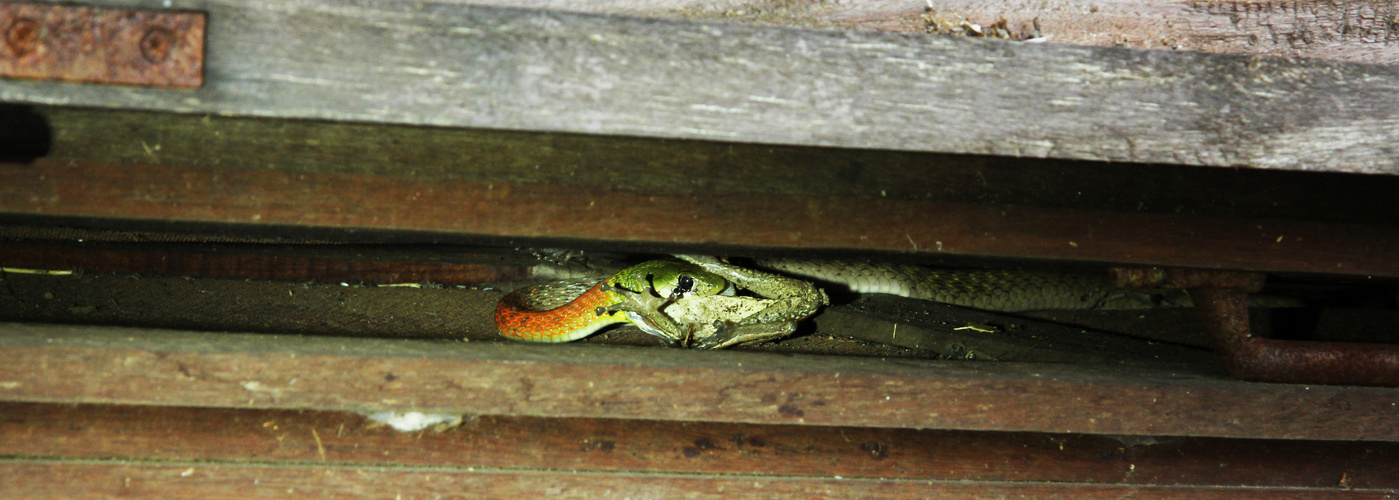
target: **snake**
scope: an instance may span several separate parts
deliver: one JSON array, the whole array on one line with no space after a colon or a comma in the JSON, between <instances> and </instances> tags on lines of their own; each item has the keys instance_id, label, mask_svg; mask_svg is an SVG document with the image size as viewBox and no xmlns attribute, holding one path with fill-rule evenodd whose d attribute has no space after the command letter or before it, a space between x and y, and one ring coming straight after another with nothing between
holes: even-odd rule
<instances>
[{"instance_id":1,"label":"snake","mask_svg":"<svg viewBox=\"0 0 1399 500\"><path fill-rule=\"evenodd\" d=\"M631 323L651 334L676 342L687 335L683 327L659 310L686 297L707 297L732 288L732 280L752 289L796 290L780 297L770 293L773 303L794 302L783 317L771 318L773 322L797 320L814 313L826 300L824 293L802 281L725 265L700 265L671 261L650 261L621 271L604 280L588 279L559 281L522 289L505 296L497 306L495 318L500 331L505 337L534 342L564 342L583 338L610 324ZM791 259L754 259L755 266L788 275L844 287L856 293L881 293L934 301L990 311L1017 312L1036 310L1075 310L1121 308L1124 294L1107 276L1081 273L1024 270L947 270L915 265L876 262ZM812 289L808 290L785 282L774 282L770 279L784 279Z\"/></svg>"},{"instance_id":2,"label":"snake","mask_svg":"<svg viewBox=\"0 0 1399 500\"><path fill-rule=\"evenodd\" d=\"M731 290L728 281L693 264L664 260L654 260L631 266L604 279L584 278L551 282L520 289L505 295L498 303L494 313L494 319L500 334L508 338L529 342L569 342L586 337L607 326L629 322L648 333L676 343L684 339L685 331L671 319L659 311L668 303L683 297L700 297L716 295Z\"/></svg>"},{"instance_id":3,"label":"snake","mask_svg":"<svg viewBox=\"0 0 1399 500\"><path fill-rule=\"evenodd\" d=\"M1106 274L1009 269L942 269L916 265L866 261L786 259L757 259L755 265L788 274L842 286L853 292L888 294L933 301L989 311L1016 312L1043 310L1083 310L1128 307L1115 301L1125 295Z\"/></svg>"}]
</instances>

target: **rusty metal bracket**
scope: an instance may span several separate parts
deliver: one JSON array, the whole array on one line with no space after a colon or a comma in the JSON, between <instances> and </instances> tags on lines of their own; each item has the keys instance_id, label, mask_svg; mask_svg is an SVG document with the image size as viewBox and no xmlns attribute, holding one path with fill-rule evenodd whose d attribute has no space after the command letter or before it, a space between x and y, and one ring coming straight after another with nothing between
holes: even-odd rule
<instances>
[{"instance_id":1,"label":"rusty metal bracket","mask_svg":"<svg viewBox=\"0 0 1399 500\"><path fill-rule=\"evenodd\" d=\"M55 5L0 2L0 77L9 78L177 88L196 88L202 86L206 15L202 13L141 11Z\"/></svg>"},{"instance_id":2,"label":"rusty metal bracket","mask_svg":"<svg viewBox=\"0 0 1399 500\"><path fill-rule=\"evenodd\" d=\"M1250 330L1246 296L1262 288L1265 275L1258 273L1155 268L1141 269L1116 268L1111 271L1118 286L1129 288L1169 287L1187 290L1205 325L1214 348L1220 355L1228 373L1238 379L1265 382L1345 385L1399 386L1399 346L1379 344L1287 341L1268 339L1253 335Z\"/></svg>"}]
</instances>

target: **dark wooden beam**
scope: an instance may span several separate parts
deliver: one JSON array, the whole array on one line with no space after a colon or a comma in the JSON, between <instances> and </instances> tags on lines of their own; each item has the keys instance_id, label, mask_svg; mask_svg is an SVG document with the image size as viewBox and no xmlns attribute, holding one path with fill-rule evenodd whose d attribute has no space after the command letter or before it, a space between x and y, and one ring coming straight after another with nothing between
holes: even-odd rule
<instances>
[{"instance_id":1,"label":"dark wooden beam","mask_svg":"<svg viewBox=\"0 0 1399 500\"><path fill-rule=\"evenodd\" d=\"M327 497L366 496L405 498L468 496L494 497L635 498L764 499L821 495L844 498L897 499L921 497L951 498L1198 499L1279 499L1383 498L1383 492L1324 489L1145 486L1102 484L927 481L798 477L667 475L623 475L569 471L468 471L423 467L286 466L210 464L195 462L159 463L95 461L76 462L4 459L0 461L0 488L22 498L42 498L58 490L63 498L158 497L233 499L285 498L289 495L316 493Z\"/></svg>"},{"instance_id":2,"label":"dark wooden beam","mask_svg":"<svg viewBox=\"0 0 1399 500\"><path fill-rule=\"evenodd\" d=\"M1002 155L1021 157L1395 174L1399 165L1391 145L1399 141L1399 69L1375 65L1196 53L1077 47L885 33L794 29L602 16L445 3L417 5L388 0L326 0L306 9L294 2L244 3L180 0L168 6L209 13L206 85L197 91L179 91L0 80L5 101L201 113L700 139L812 146ZM165 0L103 0L96 5L160 9Z\"/></svg>"},{"instance_id":3,"label":"dark wooden beam","mask_svg":"<svg viewBox=\"0 0 1399 500\"><path fill-rule=\"evenodd\" d=\"M586 346L465 343L220 334L104 327L56 326L12 323L0 325L0 398L12 401L350 410L409 410L478 414L1048 432L1307 439L1399 441L1392 389L1243 383L1201 373L1147 368L1006 363L993 364Z\"/></svg>"},{"instance_id":4,"label":"dark wooden beam","mask_svg":"<svg viewBox=\"0 0 1399 500\"><path fill-rule=\"evenodd\" d=\"M429 283L444 285L473 285L527 280L531 278L529 267L537 262L524 259L461 253L397 251L391 248L370 248L349 246L218 244L201 245L169 243L164 246L69 242L26 243L0 243L0 265L9 268L127 273L195 277L386 284Z\"/></svg>"},{"instance_id":5,"label":"dark wooden beam","mask_svg":"<svg viewBox=\"0 0 1399 500\"><path fill-rule=\"evenodd\" d=\"M741 475L809 480L818 478L1043 483L1048 482L1148 487L1157 486L1333 489L1343 486L1364 492L1399 487L1399 443L1167 438L713 423L523 417L470 417L461 423L402 433L358 415L344 412L0 403L0 455L28 459L44 457L66 461L113 460L233 464L253 462L291 467L431 467L447 472L561 470L621 476L646 474Z\"/></svg>"},{"instance_id":6,"label":"dark wooden beam","mask_svg":"<svg viewBox=\"0 0 1399 500\"><path fill-rule=\"evenodd\" d=\"M1387 257L1399 253L1399 229L1387 225L1322 223L1303 221L1081 210L902 199L767 194L761 196L740 192L636 191L620 187L581 186L564 183L498 182L341 173L302 174L277 171L39 161L32 164L0 164L0 213L30 216L98 218L116 221L215 223L247 227L395 231L418 234L421 241L487 236L498 242L521 238L590 240L669 251L721 243L727 252L736 248L899 252L931 258L950 256L994 257L1369 276L1399 276L1399 262Z\"/></svg>"}]
</instances>

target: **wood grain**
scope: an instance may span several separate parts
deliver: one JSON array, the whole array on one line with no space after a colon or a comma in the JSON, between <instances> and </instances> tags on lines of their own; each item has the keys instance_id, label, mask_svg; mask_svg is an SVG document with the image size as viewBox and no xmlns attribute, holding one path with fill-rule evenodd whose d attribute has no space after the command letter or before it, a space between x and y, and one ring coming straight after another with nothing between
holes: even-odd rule
<instances>
[{"instance_id":1,"label":"wood grain","mask_svg":"<svg viewBox=\"0 0 1399 500\"><path fill-rule=\"evenodd\" d=\"M101 459L219 463L250 462L308 466L425 467L454 470L566 470L598 473L687 474L957 481L1043 481L1154 486L1332 488L1344 477L1349 487L1362 490L1399 488L1399 444L1190 438L1134 438L1052 434L736 424L637 420L470 416L458 426L399 433L359 415L341 412L0 403L0 456L84 460Z\"/></svg>"},{"instance_id":2,"label":"wood grain","mask_svg":"<svg viewBox=\"0 0 1399 500\"><path fill-rule=\"evenodd\" d=\"M213 0L181 0L172 7L210 12L206 87L192 92L108 88L37 82L0 81L0 97L7 101L204 113L620 135L1085 160L1394 174L1398 172L1399 68L1346 63L1180 52L1078 47L868 32L793 29L631 18L447 4L410 4L388 0L250 3ZM100 5L144 8L159 4L154 0L107 0Z\"/></svg>"},{"instance_id":3,"label":"wood grain","mask_svg":"<svg viewBox=\"0 0 1399 500\"><path fill-rule=\"evenodd\" d=\"M7 267L96 271L198 277L365 283L377 284L432 283L443 285L476 285L486 282L509 282L529 279L531 262L494 255L400 251L391 253L383 248L268 245L272 248L246 244L164 245L42 244L0 243L0 263Z\"/></svg>"},{"instance_id":4,"label":"wood grain","mask_svg":"<svg viewBox=\"0 0 1399 500\"><path fill-rule=\"evenodd\" d=\"M474 4L529 7L606 14L617 14L819 28L862 29L909 33L924 33L938 21L955 24L964 21L988 27L1002 20L1017 38L1029 37L1038 23L1040 35L1052 43L1218 52L1270 56L1303 57L1386 64L1399 63L1399 32L1391 25L1398 9L1394 0L1373 0L1342 2L1298 1L1051 0L1039 2L1009 2L982 0L853 0L838 2L775 2L760 0L700 0L577 2L562 0L468 0Z\"/></svg>"},{"instance_id":5,"label":"wood grain","mask_svg":"<svg viewBox=\"0 0 1399 500\"><path fill-rule=\"evenodd\" d=\"M1385 492L1332 489L1254 488L1114 485L1108 484L961 482L796 477L661 475L620 475L554 471L462 471L431 468L317 467L206 464L194 462L170 463L16 461L0 459L0 488L19 497L41 499L51 498L172 497L242 500L300 495L311 498L388 497L409 499L466 496L478 497L625 498L763 499L791 497L897 499L921 497L938 498L1153 499L1277 499L1386 498Z\"/></svg>"},{"instance_id":6,"label":"wood grain","mask_svg":"<svg viewBox=\"0 0 1399 500\"><path fill-rule=\"evenodd\" d=\"M255 170L38 162L32 165L0 164L0 213L35 216L89 218L88 224L135 221L167 225L171 222L228 224L234 228L363 231L395 231L420 243L488 238L497 245L517 238L607 240L614 250L636 248L674 252L707 244L707 251L730 253L732 248L877 251L913 254L924 258L997 257L1372 276L1399 276L1399 262L1387 257L1399 251L1399 231L1393 226L1061 209L883 198L810 197L769 194L641 191L555 183L497 182L348 174L301 174Z\"/></svg>"},{"instance_id":7,"label":"wood grain","mask_svg":"<svg viewBox=\"0 0 1399 500\"><path fill-rule=\"evenodd\" d=\"M53 141L43 161L158 166L208 170L271 170L289 174L352 174L386 176L406 181L473 181L570 185L581 191L623 187L634 192L730 194L852 198L882 198L1162 214L1255 218L1301 219L1310 221L1399 225L1399 211L1393 210L1392 194L1399 191L1399 176L1361 176L1332 173L1237 169L1208 169L1172 165L1120 164L965 155L831 149L569 134L190 115L43 106L26 113L0 113L0 121L11 115L15 128L24 129L22 120L47 122Z\"/></svg>"},{"instance_id":8,"label":"wood grain","mask_svg":"<svg viewBox=\"0 0 1399 500\"><path fill-rule=\"evenodd\" d=\"M1322 387L1245 383L1186 371L1142 368L1008 363L991 364L590 346L436 342L221 334L117 328L19 324L0 324L0 398L11 401L352 410L445 411L474 414L618 418L662 420L1152 435L1399 441L1392 390L1356 387Z\"/></svg>"}]
</instances>

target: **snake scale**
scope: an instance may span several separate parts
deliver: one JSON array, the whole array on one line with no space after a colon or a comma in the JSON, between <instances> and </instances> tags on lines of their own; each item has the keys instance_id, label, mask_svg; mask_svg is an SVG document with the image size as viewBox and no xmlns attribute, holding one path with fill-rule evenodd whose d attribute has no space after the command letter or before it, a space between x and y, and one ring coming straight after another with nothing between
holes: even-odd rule
<instances>
[{"instance_id":1,"label":"snake scale","mask_svg":"<svg viewBox=\"0 0 1399 500\"><path fill-rule=\"evenodd\" d=\"M496 322L502 335L520 340L542 342L565 342L585 337L610 324L631 323L652 334L682 344L698 330L704 335L730 335L700 345L715 347L775 338L791 333L795 321L812 314L826 301L825 294L806 282L792 278L684 257L692 262L652 261L628 268L605 279L566 280L533 286L508 294L496 307ZM936 301L980 309L1009 312L1057 309L1092 309L1104 307L1113 297L1123 294L1106 276L1038 271L998 270L941 270L915 265L845 261L769 259L753 261L757 266L790 275L844 286L857 293L883 293ZM734 283L765 296L747 312L731 313L726 309L737 302L739 307L749 304L736 298L715 297ZM674 305L693 317L680 321L660 311ZM709 309L688 307L694 304L717 304ZM711 316L720 316L713 326L707 325Z\"/></svg>"},{"instance_id":2,"label":"snake scale","mask_svg":"<svg viewBox=\"0 0 1399 500\"><path fill-rule=\"evenodd\" d=\"M889 294L940 302L990 311L1015 312L1038 310L1080 310L1103 308L1110 299L1123 293L1106 275L1060 272L1020 270L947 270L914 265L870 262L785 259L763 259L755 261L757 265L792 275L847 286L852 292Z\"/></svg>"}]
</instances>

